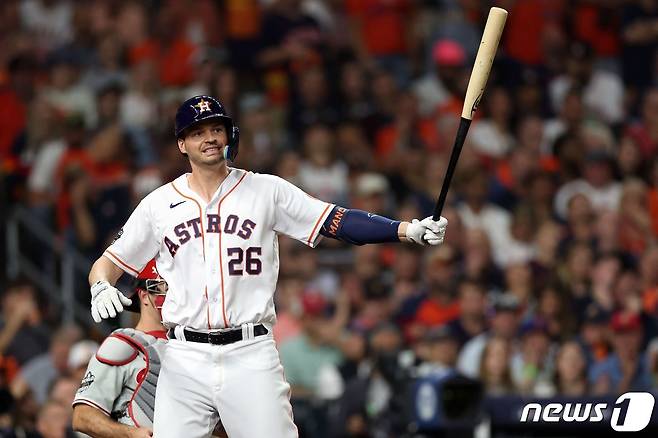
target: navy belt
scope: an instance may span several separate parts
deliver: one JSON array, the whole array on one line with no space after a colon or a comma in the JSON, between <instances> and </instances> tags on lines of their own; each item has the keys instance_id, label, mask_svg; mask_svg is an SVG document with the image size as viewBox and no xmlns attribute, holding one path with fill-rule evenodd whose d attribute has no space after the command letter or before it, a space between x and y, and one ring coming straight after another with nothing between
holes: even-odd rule
<instances>
[{"instance_id":1,"label":"navy belt","mask_svg":"<svg viewBox=\"0 0 658 438\"><path fill-rule=\"evenodd\" d=\"M243 340L243 335L242 328L234 328L236 329L211 332L199 332L187 329L182 330L186 341L201 343L207 343L215 345L226 345ZM265 335L269 333L267 328L262 324L254 325L254 336ZM177 339L173 328L168 331L168 339Z\"/></svg>"}]
</instances>

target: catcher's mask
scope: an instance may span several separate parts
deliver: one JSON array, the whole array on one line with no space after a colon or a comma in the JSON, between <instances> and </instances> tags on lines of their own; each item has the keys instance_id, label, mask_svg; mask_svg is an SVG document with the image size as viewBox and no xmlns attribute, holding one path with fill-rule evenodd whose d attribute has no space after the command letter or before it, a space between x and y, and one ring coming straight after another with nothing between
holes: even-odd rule
<instances>
[{"instance_id":1,"label":"catcher's mask","mask_svg":"<svg viewBox=\"0 0 658 438\"><path fill-rule=\"evenodd\" d=\"M140 313L140 302L138 292L140 290L146 291L150 296L154 306L160 313L165 300L168 287L167 283L159 274L155 264L155 260L151 260L142 271L135 280L133 286L132 304L126 308L127 310Z\"/></svg>"}]
</instances>

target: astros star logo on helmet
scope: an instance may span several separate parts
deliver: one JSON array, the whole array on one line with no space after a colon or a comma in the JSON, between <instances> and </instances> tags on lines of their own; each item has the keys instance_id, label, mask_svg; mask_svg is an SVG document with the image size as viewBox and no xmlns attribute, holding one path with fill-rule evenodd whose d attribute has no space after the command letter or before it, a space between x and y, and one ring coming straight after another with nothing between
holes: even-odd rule
<instances>
[{"instance_id":1,"label":"astros star logo on helmet","mask_svg":"<svg viewBox=\"0 0 658 438\"><path fill-rule=\"evenodd\" d=\"M210 102L206 100L200 100L197 104L192 106L198 109L198 113L201 114L207 111L211 112Z\"/></svg>"}]
</instances>

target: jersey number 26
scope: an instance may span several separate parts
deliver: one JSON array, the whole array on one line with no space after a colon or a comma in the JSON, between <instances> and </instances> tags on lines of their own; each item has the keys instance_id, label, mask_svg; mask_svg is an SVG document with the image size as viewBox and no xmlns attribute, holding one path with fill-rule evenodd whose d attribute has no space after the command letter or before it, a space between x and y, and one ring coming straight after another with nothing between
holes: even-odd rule
<instances>
[{"instance_id":1,"label":"jersey number 26","mask_svg":"<svg viewBox=\"0 0 658 438\"><path fill-rule=\"evenodd\" d=\"M239 247L234 247L226 249L230 259L228 263L228 267L229 275L239 276L244 275L244 272L249 275L257 275L261 273L262 269L262 261L258 258L261 254L261 247L250 247L245 250Z\"/></svg>"}]
</instances>

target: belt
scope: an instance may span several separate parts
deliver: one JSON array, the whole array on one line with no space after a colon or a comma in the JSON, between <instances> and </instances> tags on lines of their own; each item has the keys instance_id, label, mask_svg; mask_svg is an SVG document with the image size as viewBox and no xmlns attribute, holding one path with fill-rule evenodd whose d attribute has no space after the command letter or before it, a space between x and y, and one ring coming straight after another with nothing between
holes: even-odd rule
<instances>
[{"instance_id":1,"label":"belt","mask_svg":"<svg viewBox=\"0 0 658 438\"><path fill-rule=\"evenodd\" d=\"M243 340L243 335L242 328L241 327L223 331L209 332L199 332L187 329L182 330L186 341L201 343L207 343L215 345L224 345L229 344ZM254 336L265 335L269 333L267 328L262 324L254 325ZM175 333L172 327L168 332L169 339L176 339Z\"/></svg>"}]
</instances>

